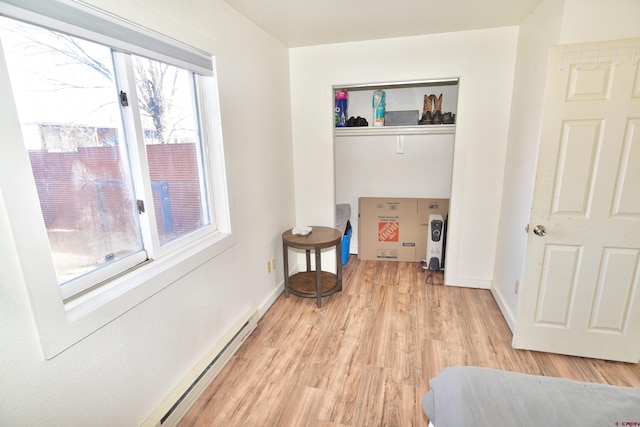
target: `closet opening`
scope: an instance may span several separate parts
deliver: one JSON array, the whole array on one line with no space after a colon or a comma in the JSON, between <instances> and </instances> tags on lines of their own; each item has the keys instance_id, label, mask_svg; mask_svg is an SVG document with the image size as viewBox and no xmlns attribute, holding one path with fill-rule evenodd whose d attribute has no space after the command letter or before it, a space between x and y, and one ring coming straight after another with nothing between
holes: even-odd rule
<instances>
[{"instance_id":1,"label":"closet opening","mask_svg":"<svg viewBox=\"0 0 640 427\"><path fill-rule=\"evenodd\" d=\"M458 78L430 80L333 86L335 105L334 151L336 210L337 223L344 224L348 221L351 229L350 241L342 249L364 260L406 261L422 263L426 274L432 271L446 270L446 238L451 236L448 220L452 187L453 162L458 98ZM384 112L380 121L381 106Z\"/></svg>"}]
</instances>

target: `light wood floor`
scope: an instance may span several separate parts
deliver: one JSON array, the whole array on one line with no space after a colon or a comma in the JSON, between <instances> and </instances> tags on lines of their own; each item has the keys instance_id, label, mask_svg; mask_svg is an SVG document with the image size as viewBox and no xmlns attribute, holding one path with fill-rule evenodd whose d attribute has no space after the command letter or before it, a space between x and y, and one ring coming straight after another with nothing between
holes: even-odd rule
<instances>
[{"instance_id":1,"label":"light wood floor","mask_svg":"<svg viewBox=\"0 0 640 427\"><path fill-rule=\"evenodd\" d=\"M427 426L428 422L421 409L421 396L429 389L428 380L446 366L471 365L640 388L640 366L512 349L510 343L512 336L490 292L486 290L449 287L425 283L428 274L417 263L360 261L353 255L343 271L343 292L324 298L322 308L318 310L314 299L280 296L259 323L257 328L183 419L180 426L272 426L276 427L383 426ZM436 273L429 282L442 283L441 273Z\"/></svg>"}]
</instances>

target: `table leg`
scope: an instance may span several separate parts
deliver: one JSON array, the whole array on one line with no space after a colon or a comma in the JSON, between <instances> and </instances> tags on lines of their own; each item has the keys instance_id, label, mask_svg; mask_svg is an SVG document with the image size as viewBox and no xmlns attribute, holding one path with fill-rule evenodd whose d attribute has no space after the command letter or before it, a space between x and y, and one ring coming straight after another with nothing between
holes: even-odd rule
<instances>
[{"instance_id":1,"label":"table leg","mask_svg":"<svg viewBox=\"0 0 640 427\"><path fill-rule=\"evenodd\" d=\"M319 308L321 307L322 293L322 285L321 280L322 276L321 265L321 250L318 246L315 249L315 257L316 287L317 307Z\"/></svg>"},{"instance_id":2,"label":"table leg","mask_svg":"<svg viewBox=\"0 0 640 427\"><path fill-rule=\"evenodd\" d=\"M337 282L336 283L337 289L341 291L342 289L342 253L341 255L342 245L340 241L336 246L336 260L337 264L336 269L336 278Z\"/></svg>"},{"instance_id":3,"label":"table leg","mask_svg":"<svg viewBox=\"0 0 640 427\"><path fill-rule=\"evenodd\" d=\"M311 270L311 264L310 249L307 249L306 252L306 266L307 270L305 271L310 272Z\"/></svg>"},{"instance_id":4,"label":"table leg","mask_svg":"<svg viewBox=\"0 0 640 427\"><path fill-rule=\"evenodd\" d=\"M289 278L288 254L288 248L287 244L283 242L283 248L284 282L284 288L285 298L288 298L289 296L290 283Z\"/></svg>"}]
</instances>

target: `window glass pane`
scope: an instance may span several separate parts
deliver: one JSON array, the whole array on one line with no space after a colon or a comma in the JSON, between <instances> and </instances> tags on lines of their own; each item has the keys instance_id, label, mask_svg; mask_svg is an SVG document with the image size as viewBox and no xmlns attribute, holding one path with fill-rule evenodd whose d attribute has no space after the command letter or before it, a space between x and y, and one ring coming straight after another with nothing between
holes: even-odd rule
<instances>
[{"instance_id":1,"label":"window glass pane","mask_svg":"<svg viewBox=\"0 0 640 427\"><path fill-rule=\"evenodd\" d=\"M159 237L161 245L199 229L210 224L206 185L203 172L201 135L196 104L194 77L193 73L161 62L133 56L136 84L142 119L143 130L152 186Z\"/></svg>"},{"instance_id":2,"label":"window glass pane","mask_svg":"<svg viewBox=\"0 0 640 427\"><path fill-rule=\"evenodd\" d=\"M61 284L107 265L115 263L143 250L137 211L125 141L123 136L110 48L5 18L0 18L0 36L7 61L15 99L23 131L24 141L29 154L58 279Z\"/></svg>"}]
</instances>

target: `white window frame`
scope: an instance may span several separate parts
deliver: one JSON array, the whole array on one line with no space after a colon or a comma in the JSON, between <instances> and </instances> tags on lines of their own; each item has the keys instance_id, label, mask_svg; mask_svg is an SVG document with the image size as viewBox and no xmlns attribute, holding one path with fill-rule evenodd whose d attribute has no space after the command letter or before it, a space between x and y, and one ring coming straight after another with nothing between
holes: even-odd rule
<instances>
[{"instance_id":1,"label":"white window frame","mask_svg":"<svg viewBox=\"0 0 640 427\"><path fill-rule=\"evenodd\" d=\"M22 141L21 127L12 93L4 54L0 44L0 92L7 95L0 102L0 128L3 134L3 151L0 157L0 207L5 209L12 233L12 238L22 269L23 280L30 300L44 358L50 359L118 317L232 246L238 241L231 229L232 215L228 190L219 106L218 85L215 73L215 59L209 56L211 63L211 75L198 77L201 114L208 119L201 122L204 153L207 172L211 210L211 221L217 229L169 251L112 279L106 281L94 289L65 302L58 285L45 226L27 151ZM6 12L6 4L0 0L0 13ZM37 4L49 4L53 1L32 1ZM163 39L165 45L171 42Z\"/></svg>"}]
</instances>

